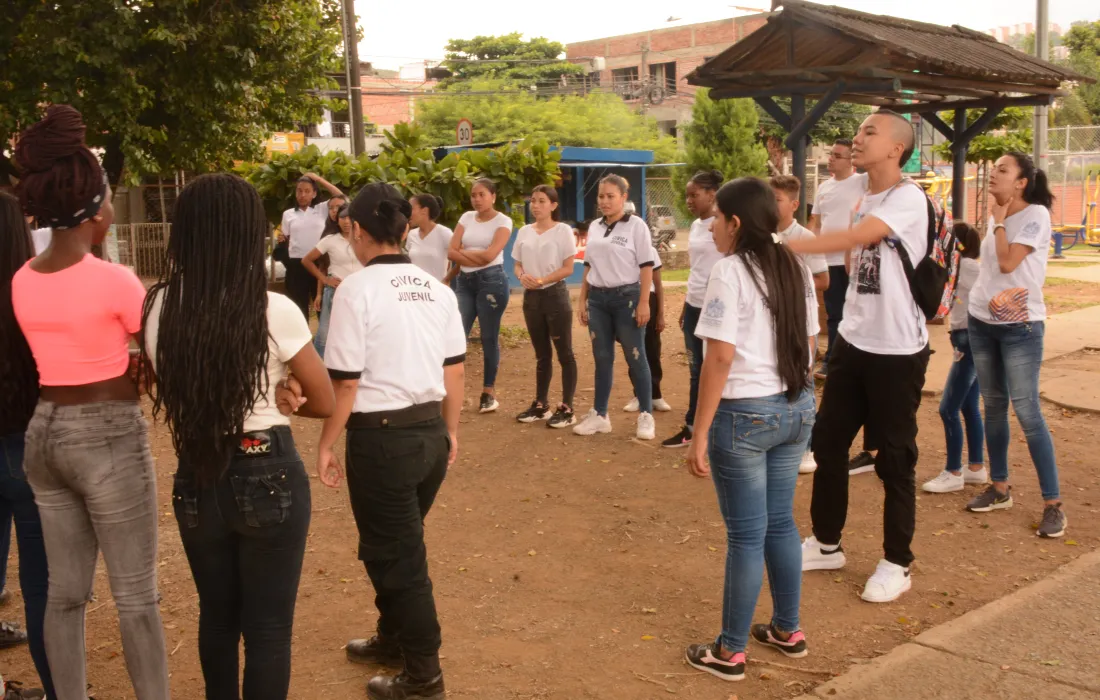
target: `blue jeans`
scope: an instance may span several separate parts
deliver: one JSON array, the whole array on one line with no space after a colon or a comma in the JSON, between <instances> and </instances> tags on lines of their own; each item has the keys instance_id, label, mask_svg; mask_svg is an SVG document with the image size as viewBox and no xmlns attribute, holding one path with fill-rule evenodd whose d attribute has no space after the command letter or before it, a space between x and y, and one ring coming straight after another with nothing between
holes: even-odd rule
<instances>
[{"instance_id":1,"label":"blue jeans","mask_svg":"<svg viewBox=\"0 0 1100 700\"><path fill-rule=\"evenodd\" d=\"M494 387L500 361L499 336L501 321L509 300L510 293L506 274L501 264L473 272L460 272L457 277L455 289L465 333L468 339L475 320L479 323L484 362L484 373L483 386L487 388Z\"/></svg>"},{"instance_id":2,"label":"blue jeans","mask_svg":"<svg viewBox=\"0 0 1100 700\"><path fill-rule=\"evenodd\" d=\"M56 697L47 657L44 639L44 626L48 588L48 567L41 521L32 490L27 482L23 466L24 448L24 434L0 436L0 500L9 516L9 522L14 517L19 557L19 577L24 603L29 649L44 690L49 698ZM8 548L5 544L5 555Z\"/></svg>"},{"instance_id":3,"label":"blue jeans","mask_svg":"<svg viewBox=\"0 0 1100 700\"><path fill-rule=\"evenodd\" d=\"M782 632L798 631L802 572L800 537L792 511L799 464L808 444L815 418L813 393L807 388L790 404L784 394L748 399L722 399L711 428L708 454L721 512L727 527L727 551L723 605L722 632L718 639L723 649L737 653L745 649L766 565L773 606L772 624Z\"/></svg>"},{"instance_id":4,"label":"blue jeans","mask_svg":"<svg viewBox=\"0 0 1100 700\"><path fill-rule=\"evenodd\" d=\"M1057 500L1060 496L1059 481L1051 434L1043 416L1039 396L1039 375L1043 352L1044 322L1000 324L987 324L970 316L968 320L970 342L986 412L986 434L991 480L1005 483L1008 479L1008 454L1009 440L1008 406L1010 399L1024 433L1032 460L1035 466L1044 500Z\"/></svg>"},{"instance_id":5,"label":"blue jeans","mask_svg":"<svg viewBox=\"0 0 1100 700\"><path fill-rule=\"evenodd\" d=\"M326 347L329 324L332 302L335 292L335 288L327 286L323 286L322 299L322 305L319 314L319 319L317 332L314 341L314 346L319 356L323 359Z\"/></svg>"},{"instance_id":6,"label":"blue jeans","mask_svg":"<svg viewBox=\"0 0 1100 700\"><path fill-rule=\"evenodd\" d=\"M950 331L951 344L958 355L949 372L941 400L939 409L945 432L947 453L946 470L957 474L962 468L963 436L963 420L965 420L966 441L969 455L969 464L975 465L983 463L984 430L980 408L980 391L967 329Z\"/></svg>"},{"instance_id":7,"label":"blue jeans","mask_svg":"<svg viewBox=\"0 0 1100 700\"><path fill-rule=\"evenodd\" d=\"M696 337L695 333L702 310L685 303L683 314L683 331L686 350L689 356L689 402L688 409L685 415L685 422L689 429L693 427L697 404L699 379L703 361L703 351L704 343L702 339Z\"/></svg>"},{"instance_id":8,"label":"blue jeans","mask_svg":"<svg viewBox=\"0 0 1100 700\"><path fill-rule=\"evenodd\" d=\"M638 399L640 412L652 414L652 381L645 350L645 327L638 327L635 316L640 296L640 286L636 283L613 288L590 287L588 299L589 329L592 342L595 365L595 411L602 416L607 416L610 396L612 386L616 340L622 345L633 384L634 394Z\"/></svg>"}]
</instances>

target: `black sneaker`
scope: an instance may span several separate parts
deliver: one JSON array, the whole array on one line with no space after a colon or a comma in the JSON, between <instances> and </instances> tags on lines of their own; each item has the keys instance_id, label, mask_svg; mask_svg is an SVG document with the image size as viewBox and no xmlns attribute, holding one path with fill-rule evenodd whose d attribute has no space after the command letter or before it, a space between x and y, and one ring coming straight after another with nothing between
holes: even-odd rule
<instances>
[{"instance_id":1,"label":"black sneaker","mask_svg":"<svg viewBox=\"0 0 1100 700\"><path fill-rule=\"evenodd\" d=\"M25 631L18 628L15 624L7 622L0 622L0 649L13 647L27 642L27 635Z\"/></svg>"},{"instance_id":2,"label":"black sneaker","mask_svg":"<svg viewBox=\"0 0 1100 700\"><path fill-rule=\"evenodd\" d=\"M785 640L781 639L776 633L775 628L770 624L755 624L750 629L751 635L758 643L773 647L788 657L793 658L801 658L809 654L804 633L800 630L793 633Z\"/></svg>"},{"instance_id":3,"label":"black sneaker","mask_svg":"<svg viewBox=\"0 0 1100 700\"><path fill-rule=\"evenodd\" d=\"M480 398L479 413L483 414L496 411L499 407L499 403L496 399L495 396L487 393L482 393Z\"/></svg>"},{"instance_id":4,"label":"black sneaker","mask_svg":"<svg viewBox=\"0 0 1100 700\"><path fill-rule=\"evenodd\" d=\"M576 423L576 419L574 411L564 405L560 405L548 422L548 427L558 429L569 427Z\"/></svg>"},{"instance_id":5,"label":"black sneaker","mask_svg":"<svg viewBox=\"0 0 1100 700\"><path fill-rule=\"evenodd\" d=\"M966 510L972 512L990 512L994 510L1011 508L1013 504L1010 486L1006 493L1002 494L991 484L981 493L969 502L966 506Z\"/></svg>"},{"instance_id":6,"label":"black sneaker","mask_svg":"<svg viewBox=\"0 0 1100 700\"><path fill-rule=\"evenodd\" d=\"M1062 503L1045 506L1042 519L1036 534L1040 537L1047 538L1055 538L1063 536L1069 520L1062 509Z\"/></svg>"},{"instance_id":7,"label":"black sneaker","mask_svg":"<svg viewBox=\"0 0 1100 700\"><path fill-rule=\"evenodd\" d=\"M868 451L862 451L849 461L849 475L853 476L874 471L875 467L875 456Z\"/></svg>"},{"instance_id":8,"label":"black sneaker","mask_svg":"<svg viewBox=\"0 0 1100 700\"><path fill-rule=\"evenodd\" d=\"M46 697L44 690L37 688L24 688L22 682L11 680L6 680L4 684L5 692L3 696L3 700L44 700Z\"/></svg>"},{"instance_id":9,"label":"black sneaker","mask_svg":"<svg viewBox=\"0 0 1100 700\"><path fill-rule=\"evenodd\" d=\"M745 667L746 657L744 652L736 653L727 661L720 658L716 652L714 643L690 645L686 651L686 659L691 666L727 681L739 681L745 678Z\"/></svg>"},{"instance_id":10,"label":"black sneaker","mask_svg":"<svg viewBox=\"0 0 1100 700\"><path fill-rule=\"evenodd\" d=\"M661 443L663 448L683 448L688 446L692 443L693 433L691 429L685 425L681 429L676 435L665 440Z\"/></svg>"},{"instance_id":11,"label":"black sneaker","mask_svg":"<svg viewBox=\"0 0 1100 700\"><path fill-rule=\"evenodd\" d=\"M517 415L517 421L521 423L531 423L549 419L552 413L548 406L544 405L535 400L527 410ZM485 412L484 408L485 404L483 394L482 403L482 412Z\"/></svg>"},{"instance_id":12,"label":"black sneaker","mask_svg":"<svg viewBox=\"0 0 1100 700\"><path fill-rule=\"evenodd\" d=\"M446 694L442 674L428 681L416 680L403 672L395 676L376 676L369 681L367 688L369 700L444 700Z\"/></svg>"},{"instance_id":13,"label":"black sneaker","mask_svg":"<svg viewBox=\"0 0 1100 700\"><path fill-rule=\"evenodd\" d=\"M378 636L374 636L369 639L354 639L348 642L346 648L346 654L349 661L361 664L390 666L399 668L403 666L403 656L400 649L396 644L381 640Z\"/></svg>"}]
</instances>

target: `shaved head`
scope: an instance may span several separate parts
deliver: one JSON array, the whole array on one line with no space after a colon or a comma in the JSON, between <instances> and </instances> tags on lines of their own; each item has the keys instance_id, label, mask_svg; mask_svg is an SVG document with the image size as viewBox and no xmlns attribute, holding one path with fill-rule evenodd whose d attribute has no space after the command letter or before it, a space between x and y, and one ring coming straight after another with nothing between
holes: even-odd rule
<instances>
[{"instance_id":1,"label":"shaved head","mask_svg":"<svg viewBox=\"0 0 1100 700\"><path fill-rule=\"evenodd\" d=\"M881 128L888 129L892 138L903 145L903 151L900 158L900 163L903 167L911 156L915 148L915 134L911 122L901 115L888 109L879 109L871 117L880 119Z\"/></svg>"}]
</instances>

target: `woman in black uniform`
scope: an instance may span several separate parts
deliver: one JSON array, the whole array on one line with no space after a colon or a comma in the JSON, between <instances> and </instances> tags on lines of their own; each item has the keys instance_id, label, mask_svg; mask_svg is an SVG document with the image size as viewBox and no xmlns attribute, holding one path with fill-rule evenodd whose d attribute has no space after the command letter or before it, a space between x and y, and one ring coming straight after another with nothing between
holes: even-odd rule
<instances>
[{"instance_id":1,"label":"woman in black uniform","mask_svg":"<svg viewBox=\"0 0 1100 700\"><path fill-rule=\"evenodd\" d=\"M455 293L411 262L400 250L412 208L393 186L375 182L363 188L350 206L353 250L366 268L342 281L334 296L325 360L336 391L336 410L325 422L318 451L318 475L326 486L337 487L344 471L332 448L347 426L346 457L349 494L359 534L359 555L374 586L379 617L376 637L349 641L346 654L352 662L391 665L403 670L398 675L374 677L368 684L368 696L374 700L443 700L445 692L439 660L440 630L427 566L423 521L457 452L457 433L464 381L465 335Z\"/></svg>"}]
</instances>

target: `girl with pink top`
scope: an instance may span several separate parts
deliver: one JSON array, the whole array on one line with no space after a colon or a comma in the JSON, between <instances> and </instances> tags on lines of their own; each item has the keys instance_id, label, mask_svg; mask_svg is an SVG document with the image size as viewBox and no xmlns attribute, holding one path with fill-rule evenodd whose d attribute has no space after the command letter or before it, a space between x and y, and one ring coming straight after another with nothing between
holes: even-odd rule
<instances>
[{"instance_id":1,"label":"girl with pink top","mask_svg":"<svg viewBox=\"0 0 1100 700\"><path fill-rule=\"evenodd\" d=\"M102 549L119 617L125 658L137 700L163 700L169 697L167 663L156 581L157 517L154 468L136 386L128 375L130 339L140 330L145 288L131 271L96 258L90 251L104 239L114 215L106 174L84 142L85 129L80 113L67 105L50 106L44 119L23 132L14 154L23 176L17 189L24 211L53 228L51 246L14 274L11 299L17 320L38 365L40 399L26 434L25 471L40 511L46 551L51 566L45 623L46 648L58 700L86 699L84 620L86 603L92 596L97 552Z\"/></svg>"}]
</instances>

